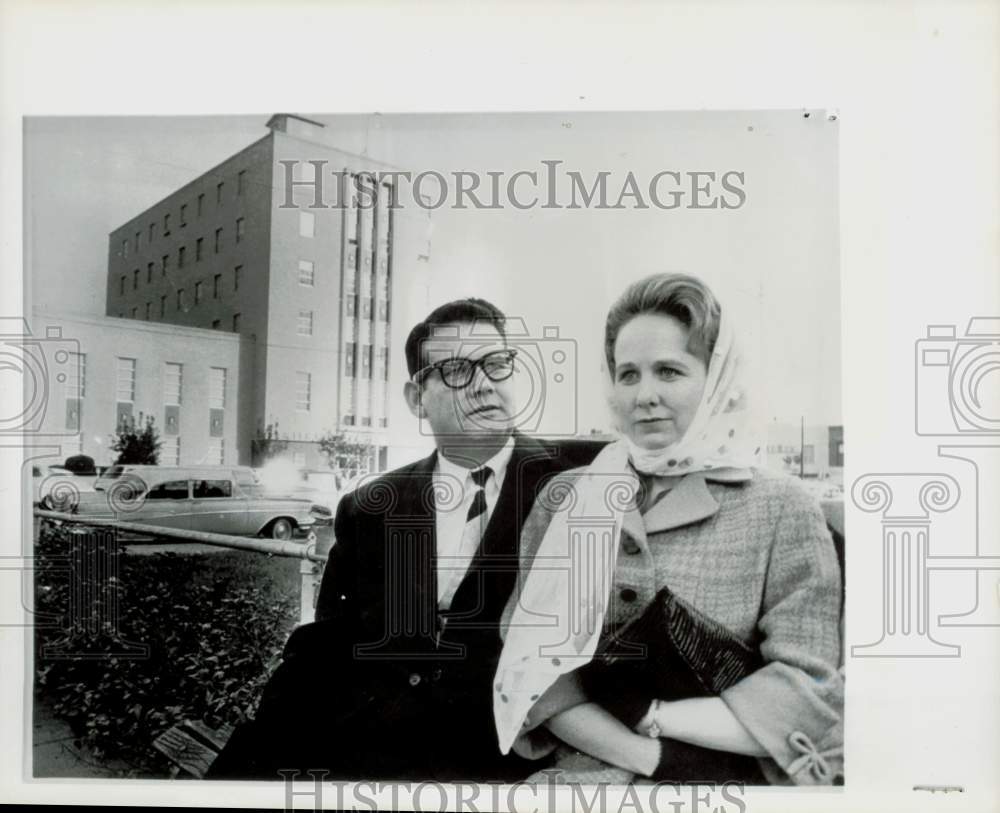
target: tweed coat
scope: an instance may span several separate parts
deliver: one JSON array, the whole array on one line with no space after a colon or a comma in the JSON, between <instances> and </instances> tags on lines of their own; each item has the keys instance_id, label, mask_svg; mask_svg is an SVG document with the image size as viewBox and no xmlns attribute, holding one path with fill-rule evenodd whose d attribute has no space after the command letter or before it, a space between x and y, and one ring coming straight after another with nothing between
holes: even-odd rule
<instances>
[{"instance_id":1,"label":"tweed coat","mask_svg":"<svg viewBox=\"0 0 1000 813\"><path fill-rule=\"evenodd\" d=\"M770 755L760 759L761 771L774 784L829 784L842 774L843 700L840 628L842 593L839 562L820 507L797 479L765 470L724 469L686 475L643 515L634 509L626 512L617 554L610 607L604 631L638 617L663 586L761 651L765 665L721 694L722 700ZM539 758L559 747L555 764L565 772L555 781L627 783L633 775L562 746L541 724L554 714L586 699L572 672L538 700L513 748L526 757ZM560 500L548 497L537 500L524 526L521 547L523 580ZM565 494L586 469L567 470L549 483L550 495ZM500 628L505 633L518 598L516 590L505 609ZM652 698L636 698L646 707Z\"/></svg>"}]
</instances>

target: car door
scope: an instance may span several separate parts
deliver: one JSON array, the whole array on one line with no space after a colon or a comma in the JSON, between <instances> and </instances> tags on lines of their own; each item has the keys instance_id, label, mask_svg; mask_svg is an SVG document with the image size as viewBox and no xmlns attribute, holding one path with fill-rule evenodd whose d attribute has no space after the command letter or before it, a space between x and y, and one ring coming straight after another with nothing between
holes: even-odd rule
<instances>
[{"instance_id":1,"label":"car door","mask_svg":"<svg viewBox=\"0 0 1000 813\"><path fill-rule=\"evenodd\" d=\"M190 495L190 481L186 479L178 479L156 483L149 488L141 505L127 516L122 516L123 520L170 528L188 530L191 526L192 502Z\"/></svg>"},{"instance_id":2,"label":"car door","mask_svg":"<svg viewBox=\"0 0 1000 813\"><path fill-rule=\"evenodd\" d=\"M199 531L224 534L242 534L246 525L246 502L235 489L232 479L223 477L198 479L192 481L192 508L191 529Z\"/></svg>"}]
</instances>

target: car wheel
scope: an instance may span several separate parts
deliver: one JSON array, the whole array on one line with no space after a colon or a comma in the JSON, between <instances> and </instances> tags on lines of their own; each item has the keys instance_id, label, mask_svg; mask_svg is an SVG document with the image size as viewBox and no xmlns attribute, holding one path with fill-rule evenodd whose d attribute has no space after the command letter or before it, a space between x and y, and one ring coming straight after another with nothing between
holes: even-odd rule
<instances>
[{"instance_id":1,"label":"car wheel","mask_svg":"<svg viewBox=\"0 0 1000 813\"><path fill-rule=\"evenodd\" d=\"M293 536L295 526L291 519L285 518L280 518L275 520L270 527L270 538L278 540L290 540Z\"/></svg>"}]
</instances>

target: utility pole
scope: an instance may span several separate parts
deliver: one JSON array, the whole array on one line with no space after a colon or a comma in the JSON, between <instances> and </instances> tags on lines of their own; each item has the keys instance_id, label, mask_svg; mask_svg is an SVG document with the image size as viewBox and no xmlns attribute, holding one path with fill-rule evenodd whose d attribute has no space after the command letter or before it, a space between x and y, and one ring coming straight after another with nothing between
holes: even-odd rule
<instances>
[{"instance_id":1,"label":"utility pole","mask_svg":"<svg viewBox=\"0 0 1000 813\"><path fill-rule=\"evenodd\" d=\"M800 416L800 423L800 479L804 479L804 416Z\"/></svg>"}]
</instances>

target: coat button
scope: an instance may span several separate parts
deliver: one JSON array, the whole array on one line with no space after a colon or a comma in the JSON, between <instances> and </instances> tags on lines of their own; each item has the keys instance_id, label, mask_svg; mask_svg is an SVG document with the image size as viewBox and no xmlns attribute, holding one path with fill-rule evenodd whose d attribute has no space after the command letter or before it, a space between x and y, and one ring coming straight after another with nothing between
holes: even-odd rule
<instances>
[{"instance_id":1,"label":"coat button","mask_svg":"<svg viewBox=\"0 0 1000 813\"><path fill-rule=\"evenodd\" d=\"M414 687L418 685L421 681L421 676L416 673L412 673L409 677L409 684Z\"/></svg>"},{"instance_id":2,"label":"coat button","mask_svg":"<svg viewBox=\"0 0 1000 813\"><path fill-rule=\"evenodd\" d=\"M637 594L635 590L631 588L623 588L620 592L620 597L623 601L628 602L633 602L637 599Z\"/></svg>"},{"instance_id":3,"label":"coat button","mask_svg":"<svg viewBox=\"0 0 1000 813\"><path fill-rule=\"evenodd\" d=\"M626 537L623 541L623 549L628 555L635 555L641 552L640 546L635 540L630 537Z\"/></svg>"}]
</instances>

